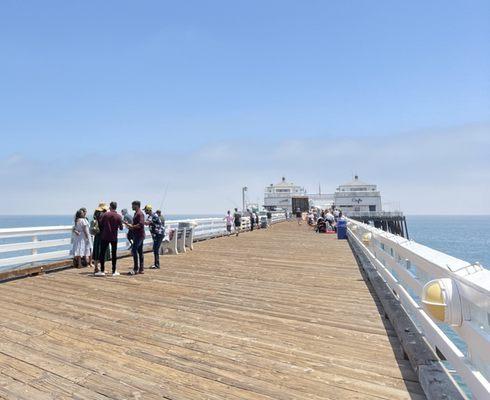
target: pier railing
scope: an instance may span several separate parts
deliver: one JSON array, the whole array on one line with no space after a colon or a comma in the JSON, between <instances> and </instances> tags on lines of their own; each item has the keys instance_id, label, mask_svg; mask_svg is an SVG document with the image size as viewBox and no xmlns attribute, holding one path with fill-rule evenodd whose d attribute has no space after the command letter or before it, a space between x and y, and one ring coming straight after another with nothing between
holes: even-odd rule
<instances>
[{"instance_id":1,"label":"pier railing","mask_svg":"<svg viewBox=\"0 0 490 400\"><path fill-rule=\"evenodd\" d=\"M348 238L357 245L368 258L379 274L389 287L427 341L437 353L448 361L450 365L464 382L475 398L481 400L490 399L490 272L478 263L472 264L403 238L349 218L348 227Z\"/></svg>"},{"instance_id":2,"label":"pier railing","mask_svg":"<svg viewBox=\"0 0 490 400\"><path fill-rule=\"evenodd\" d=\"M36 265L70 258L70 251L72 240L72 224L62 226L33 227L19 228L6 228L0 229L0 273L16 269L29 268ZM206 218L175 220L166 220L166 230L177 229L180 223L190 223L194 229L194 241L205 240L222 236L227 234L225 218L215 218ZM128 246L126 239L127 230L122 230L118 236L118 250L126 250ZM271 221L272 224L285 220L285 213L273 213ZM250 230L250 217L242 217L242 230ZM152 239L147 228L147 234L144 244L152 244Z\"/></svg>"}]
</instances>

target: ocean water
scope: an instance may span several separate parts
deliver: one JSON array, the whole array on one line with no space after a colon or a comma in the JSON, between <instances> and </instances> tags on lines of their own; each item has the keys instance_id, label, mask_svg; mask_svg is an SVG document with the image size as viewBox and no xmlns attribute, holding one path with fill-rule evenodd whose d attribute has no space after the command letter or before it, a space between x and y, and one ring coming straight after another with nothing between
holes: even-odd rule
<instances>
[{"instance_id":1,"label":"ocean water","mask_svg":"<svg viewBox=\"0 0 490 400\"><path fill-rule=\"evenodd\" d=\"M407 216L407 222L410 239L432 248L443 252L471 263L478 262L490 270L490 215L478 216L414 216Z\"/></svg>"}]
</instances>

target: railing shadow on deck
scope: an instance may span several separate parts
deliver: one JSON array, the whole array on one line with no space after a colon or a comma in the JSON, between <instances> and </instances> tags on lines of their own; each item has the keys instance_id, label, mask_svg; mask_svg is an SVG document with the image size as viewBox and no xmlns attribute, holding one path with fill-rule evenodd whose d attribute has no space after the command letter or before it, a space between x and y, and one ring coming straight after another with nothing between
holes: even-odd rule
<instances>
[{"instance_id":1,"label":"railing shadow on deck","mask_svg":"<svg viewBox=\"0 0 490 400\"><path fill-rule=\"evenodd\" d=\"M405 369L399 368L405 382L418 381L427 399L432 400L447 399L462 400L467 399L443 365L436 353L432 350L399 302L394 293L377 273L375 268L366 256L350 239L349 244L357 262L358 268L375 303L386 331L394 353L397 360L409 360L414 375L410 374ZM389 334L390 327L395 336Z\"/></svg>"},{"instance_id":2,"label":"railing shadow on deck","mask_svg":"<svg viewBox=\"0 0 490 400\"><path fill-rule=\"evenodd\" d=\"M389 318L370 280L358 258L354 250L351 246L356 259L358 268L365 284L375 304L385 331L390 343L393 353L398 364L400 372L406 388L412 399L420 399L420 395L413 393L413 386L419 386L419 380L415 371L413 370L407 370L405 363L401 363L397 361L409 361L394 327Z\"/></svg>"}]
</instances>

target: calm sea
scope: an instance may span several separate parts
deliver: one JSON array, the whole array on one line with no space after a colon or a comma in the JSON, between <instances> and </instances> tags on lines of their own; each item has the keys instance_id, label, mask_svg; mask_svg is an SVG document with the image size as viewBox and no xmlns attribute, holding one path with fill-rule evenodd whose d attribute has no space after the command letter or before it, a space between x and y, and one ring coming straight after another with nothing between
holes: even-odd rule
<instances>
[{"instance_id":1,"label":"calm sea","mask_svg":"<svg viewBox=\"0 0 490 400\"><path fill-rule=\"evenodd\" d=\"M410 238L420 243L453 256L472 263L477 261L490 270L490 215L484 216L407 216L408 229Z\"/></svg>"}]
</instances>

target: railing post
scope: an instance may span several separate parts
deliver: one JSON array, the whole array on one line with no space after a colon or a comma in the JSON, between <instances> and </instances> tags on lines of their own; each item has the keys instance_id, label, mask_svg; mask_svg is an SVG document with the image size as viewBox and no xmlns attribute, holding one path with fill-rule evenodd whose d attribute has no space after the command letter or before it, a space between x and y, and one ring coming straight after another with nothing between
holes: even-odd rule
<instances>
[{"instance_id":1,"label":"railing post","mask_svg":"<svg viewBox=\"0 0 490 400\"><path fill-rule=\"evenodd\" d=\"M31 255L37 255L38 253L38 249L36 248L32 248L31 251ZM36 235L35 234L32 238L32 242L35 243L38 241L38 236Z\"/></svg>"}]
</instances>

